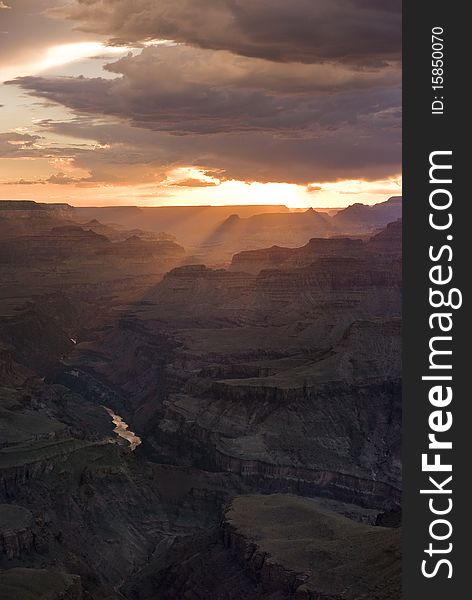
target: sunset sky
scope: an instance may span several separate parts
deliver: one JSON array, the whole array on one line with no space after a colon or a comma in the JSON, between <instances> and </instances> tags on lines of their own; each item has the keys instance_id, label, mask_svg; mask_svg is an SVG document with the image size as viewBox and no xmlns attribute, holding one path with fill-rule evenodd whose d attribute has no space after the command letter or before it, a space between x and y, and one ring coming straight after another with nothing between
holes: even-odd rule
<instances>
[{"instance_id":1,"label":"sunset sky","mask_svg":"<svg viewBox=\"0 0 472 600\"><path fill-rule=\"evenodd\" d=\"M395 0L67 0L2 0L0 4L0 198L101 205L284 204L293 207L335 207L360 202L373 203L401 193L401 1Z\"/></svg>"}]
</instances>

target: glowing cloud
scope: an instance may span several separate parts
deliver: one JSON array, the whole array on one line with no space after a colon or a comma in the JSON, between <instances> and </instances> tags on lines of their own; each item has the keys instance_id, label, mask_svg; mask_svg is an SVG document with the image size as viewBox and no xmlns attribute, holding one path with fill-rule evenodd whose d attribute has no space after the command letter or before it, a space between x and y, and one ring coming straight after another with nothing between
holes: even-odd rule
<instances>
[{"instance_id":1,"label":"glowing cloud","mask_svg":"<svg viewBox=\"0 0 472 600\"><path fill-rule=\"evenodd\" d=\"M96 56L97 55L114 57L112 56L122 55L126 48L120 47L111 47L99 42L77 42L52 46L46 49L41 58L37 61L13 67L11 66L0 71L0 83L16 77L31 75L36 75L47 71L51 69ZM0 4L0 8L9 8L3 7Z\"/></svg>"}]
</instances>

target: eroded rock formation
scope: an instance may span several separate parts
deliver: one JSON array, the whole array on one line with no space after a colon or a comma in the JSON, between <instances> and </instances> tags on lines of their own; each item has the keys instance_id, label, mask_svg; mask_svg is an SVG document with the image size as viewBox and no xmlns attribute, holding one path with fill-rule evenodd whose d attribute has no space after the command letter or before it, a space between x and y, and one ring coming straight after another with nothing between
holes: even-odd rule
<instances>
[{"instance_id":1,"label":"eroded rock formation","mask_svg":"<svg viewBox=\"0 0 472 600\"><path fill-rule=\"evenodd\" d=\"M0 587L7 600L42 598L49 600L85 600L238 599L324 598L350 600L372 592L387 600L376 573L391 577L398 558L395 542L371 556L375 569L358 564L365 572L365 580L340 568L340 580L326 580L333 559L346 566L351 559L337 545L343 540L392 539L398 534L373 524L397 525L401 485L400 458L400 368L401 224L359 238L315 239L300 248L279 247L250 252L236 235L230 244L242 243L229 270L219 264L187 264L190 258L174 240L136 232L127 238L117 226L91 222L92 213L82 213L78 224L76 211L62 206L49 209L33 208L28 203L6 219L12 235L0 260L3 287L0 304ZM251 536L270 514L288 514L294 526L312 507L308 555L297 549L295 563L287 562L264 526L257 540ZM104 406L120 416L143 441L134 451L114 434L112 421ZM284 215L253 217L254 208L240 219L283 227ZM277 495L278 500L248 500L260 492ZM357 582L346 596L340 589L351 577ZM301 213L295 220L319 219L316 215ZM326 527L336 548L326 548ZM283 519L270 517L269 526L278 527ZM351 520L340 525L339 513ZM26 218L33 210L42 217ZM156 221L156 231L168 230Z\"/></svg>"}]
</instances>

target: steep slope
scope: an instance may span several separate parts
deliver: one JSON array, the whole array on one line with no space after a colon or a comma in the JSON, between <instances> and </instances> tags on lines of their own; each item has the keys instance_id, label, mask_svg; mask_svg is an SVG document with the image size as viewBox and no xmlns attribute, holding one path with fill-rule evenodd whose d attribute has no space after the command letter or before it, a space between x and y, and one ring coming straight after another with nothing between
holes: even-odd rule
<instances>
[{"instance_id":1,"label":"steep slope","mask_svg":"<svg viewBox=\"0 0 472 600\"><path fill-rule=\"evenodd\" d=\"M143 570L126 589L132 598L143 600L167 600L207 598L214 600L315 600L359 600L374 598L378 600L397 600L400 596L400 530L371 526L359 523L335 513L318 502L287 495L252 495L235 498L225 512L221 525L215 533L204 538L191 539L170 549L166 561L156 562L151 570Z\"/></svg>"},{"instance_id":2,"label":"steep slope","mask_svg":"<svg viewBox=\"0 0 472 600\"><path fill-rule=\"evenodd\" d=\"M278 495L274 496L248 496L237 498L226 513L224 527L225 543L260 581L262 587L267 590L284 588L287 595L291 592L298 598L314 599L318 598L351 600L363 598L396 599L400 596L400 531L360 524L338 515L307 499Z\"/></svg>"}]
</instances>

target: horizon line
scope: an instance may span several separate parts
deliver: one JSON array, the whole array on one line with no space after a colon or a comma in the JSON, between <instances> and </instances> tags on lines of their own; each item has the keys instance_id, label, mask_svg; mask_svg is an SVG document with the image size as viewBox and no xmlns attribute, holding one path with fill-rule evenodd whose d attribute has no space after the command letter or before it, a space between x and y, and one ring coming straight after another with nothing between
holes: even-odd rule
<instances>
[{"instance_id":1,"label":"horizon line","mask_svg":"<svg viewBox=\"0 0 472 600\"><path fill-rule=\"evenodd\" d=\"M340 210L356 204L361 204L365 206L374 206L382 203L394 198L402 198L402 194L398 194L387 197L385 200L380 200L371 204L367 204L362 202L355 202L341 206L318 206L314 205L306 206L290 207L285 204L280 203L260 204L256 203L252 204L188 204L166 205L153 205L125 204L95 205L97 204L77 205L67 201L40 201L29 198L0 198L0 202L30 202L36 204L66 205L75 208L105 208L113 209L122 208L136 208L140 209L151 208L218 208L231 207L244 208L259 207L261 208L276 207L284 208L288 210Z\"/></svg>"}]
</instances>

